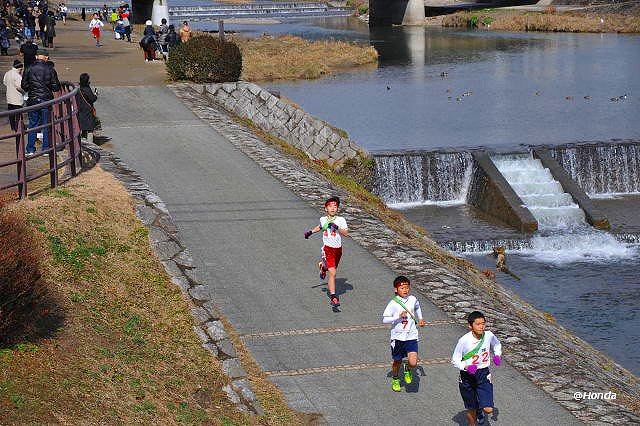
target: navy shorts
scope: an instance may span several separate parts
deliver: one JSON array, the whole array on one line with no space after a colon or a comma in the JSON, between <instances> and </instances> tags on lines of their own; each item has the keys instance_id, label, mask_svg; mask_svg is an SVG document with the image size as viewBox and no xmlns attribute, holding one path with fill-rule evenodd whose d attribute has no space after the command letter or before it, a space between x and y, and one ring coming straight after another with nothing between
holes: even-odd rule
<instances>
[{"instance_id":1,"label":"navy shorts","mask_svg":"<svg viewBox=\"0 0 640 426\"><path fill-rule=\"evenodd\" d=\"M418 352L418 342L419 341L416 339L404 341L400 340L391 340L391 349L392 359L395 361L400 361L404 358L411 352Z\"/></svg>"},{"instance_id":2,"label":"navy shorts","mask_svg":"<svg viewBox=\"0 0 640 426\"><path fill-rule=\"evenodd\" d=\"M460 371L459 387L460 393L466 409L476 409L488 407L493 407L493 385L491 382L491 375L488 367L477 370L475 375L470 374L465 371Z\"/></svg>"}]
</instances>

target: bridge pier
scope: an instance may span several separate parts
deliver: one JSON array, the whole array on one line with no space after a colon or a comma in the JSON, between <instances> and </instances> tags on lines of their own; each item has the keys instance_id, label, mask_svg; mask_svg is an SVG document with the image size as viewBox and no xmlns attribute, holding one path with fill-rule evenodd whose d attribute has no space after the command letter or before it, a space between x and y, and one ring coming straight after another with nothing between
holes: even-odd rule
<instances>
[{"instance_id":1,"label":"bridge pier","mask_svg":"<svg viewBox=\"0 0 640 426\"><path fill-rule=\"evenodd\" d=\"M169 22L169 17L168 0L154 0L152 10L151 19L154 25L160 25L163 18Z\"/></svg>"},{"instance_id":2,"label":"bridge pier","mask_svg":"<svg viewBox=\"0 0 640 426\"><path fill-rule=\"evenodd\" d=\"M419 25L424 23L425 15L425 11L424 0L370 0L369 5L369 27L381 26L402 25Z\"/></svg>"}]
</instances>

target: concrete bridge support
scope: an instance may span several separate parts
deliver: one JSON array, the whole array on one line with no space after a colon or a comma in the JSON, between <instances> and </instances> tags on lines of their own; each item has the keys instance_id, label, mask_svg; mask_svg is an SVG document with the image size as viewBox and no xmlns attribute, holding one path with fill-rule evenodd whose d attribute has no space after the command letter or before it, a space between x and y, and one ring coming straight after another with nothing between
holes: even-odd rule
<instances>
[{"instance_id":1,"label":"concrete bridge support","mask_svg":"<svg viewBox=\"0 0 640 426\"><path fill-rule=\"evenodd\" d=\"M169 23L168 0L132 0L133 18L133 22L137 24L143 24L147 20L151 19L154 25L160 25L162 18L166 18Z\"/></svg>"},{"instance_id":2,"label":"concrete bridge support","mask_svg":"<svg viewBox=\"0 0 640 426\"><path fill-rule=\"evenodd\" d=\"M373 27L378 26L405 25L416 25L424 23L425 15L425 11L424 0L370 0L369 5L369 26Z\"/></svg>"}]
</instances>

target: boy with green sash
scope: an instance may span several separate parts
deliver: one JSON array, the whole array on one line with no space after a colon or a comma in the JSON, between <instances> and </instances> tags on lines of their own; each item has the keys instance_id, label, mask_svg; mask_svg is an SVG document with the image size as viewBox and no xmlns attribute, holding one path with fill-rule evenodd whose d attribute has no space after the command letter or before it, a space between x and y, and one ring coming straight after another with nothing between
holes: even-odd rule
<instances>
[{"instance_id":1,"label":"boy with green sash","mask_svg":"<svg viewBox=\"0 0 640 426\"><path fill-rule=\"evenodd\" d=\"M485 316L480 311L473 311L468 316L467 320L471 331L460 338L455 348L452 358L452 364L460 370L459 387L460 393L463 400L469 425L484 424L486 415L493 412L493 386L489 370L490 360L490 350L494 352L493 361L496 366L500 366L502 353L500 342L492 332L485 330Z\"/></svg>"},{"instance_id":2,"label":"boy with green sash","mask_svg":"<svg viewBox=\"0 0 640 426\"><path fill-rule=\"evenodd\" d=\"M410 280L404 276L398 276L393 283L396 294L387 306L383 314L383 324L392 324L390 345L393 362L392 367L392 390L396 392L401 391L401 383L399 377L399 371L405 357L408 361L403 370L405 384L412 384L412 370L416 367L418 359L418 333L417 326L423 327L425 325L418 300L410 294Z\"/></svg>"}]
</instances>

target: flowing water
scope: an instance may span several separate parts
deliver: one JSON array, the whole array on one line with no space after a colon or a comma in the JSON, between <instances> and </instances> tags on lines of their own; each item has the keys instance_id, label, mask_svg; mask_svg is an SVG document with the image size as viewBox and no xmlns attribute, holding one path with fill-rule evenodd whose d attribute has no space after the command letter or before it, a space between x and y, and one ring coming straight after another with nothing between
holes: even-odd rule
<instances>
[{"instance_id":1,"label":"flowing water","mask_svg":"<svg viewBox=\"0 0 640 426\"><path fill-rule=\"evenodd\" d=\"M425 227L440 244L473 260L480 268L494 267L494 259L486 255L494 245L506 245L508 267L522 277L522 282L500 273L499 281L631 370L640 375L640 262L638 256L640 196L626 195L640 192L640 145L623 140L640 138L640 37L618 35L518 33L472 31L414 27L373 29L352 18L330 18L310 20L287 20L281 25L225 24L225 29L251 36L292 34L312 39L337 39L370 43L381 53L377 69L338 74L314 81L273 83L267 84L315 115L347 131L352 139L376 155L376 192L391 206L401 209L407 218ZM612 233L593 230L584 220L584 214L540 163L527 156L495 157L501 170L539 222L541 231L531 238L464 204L472 165L469 148L490 147L495 154L526 150L530 145L550 144L552 154L591 197L612 222ZM196 25L204 29L217 29L217 24L201 22ZM578 141L609 141L616 138L616 142L591 144Z\"/></svg>"}]
</instances>

